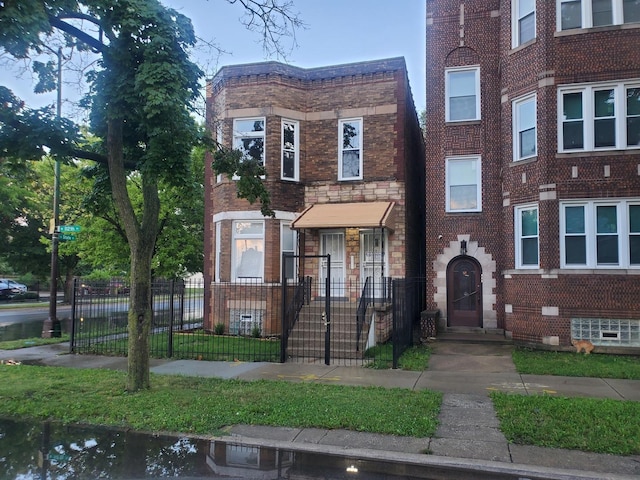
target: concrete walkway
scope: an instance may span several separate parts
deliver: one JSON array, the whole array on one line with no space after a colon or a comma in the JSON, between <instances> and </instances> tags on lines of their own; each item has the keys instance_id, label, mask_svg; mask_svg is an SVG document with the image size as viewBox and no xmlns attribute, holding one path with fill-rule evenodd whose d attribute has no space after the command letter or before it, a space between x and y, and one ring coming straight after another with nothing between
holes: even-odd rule
<instances>
[{"instance_id":1,"label":"concrete walkway","mask_svg":"<svg viewBox=\"0 0 640 480\"><path fill-rule=\"evenodd\" d=\"M462 466L470 471L494 472L497 478L542 479L640 479L640 456L624 457L510 444L501 433L489 393L493 391L512 392L526 395L541 394L640 401L640 381L528 375L517 374L512 361L510 345L439 342L432 343L433 350L428 370L421 372L296 363L281 364L179 360L151 360L152 373L250 380L261 379L366 386L376 385L391 388L426 389L440 391L444 394L437 432L433 438L412 438L337 430L280 428L240 425L229 427L228 434L239 442L283 448L341 454L347 450L354 455L441 467ZM102 368L126 370L127 358L68 354L68 343L10 351L0 351L0 361L12 360L26 363L77 368Z\"/></svg>"}]
</instances>

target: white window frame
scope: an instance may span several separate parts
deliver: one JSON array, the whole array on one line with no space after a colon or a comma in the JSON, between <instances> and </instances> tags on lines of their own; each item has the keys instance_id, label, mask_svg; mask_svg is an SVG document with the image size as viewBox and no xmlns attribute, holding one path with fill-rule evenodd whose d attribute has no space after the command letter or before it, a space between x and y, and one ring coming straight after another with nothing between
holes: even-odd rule
<instances>
[{"instance_id":1,"label":"white window frame","mask_svg":"<svg viewBox=\"0 0 640 480\"><path fill-rule=\"evenodd\" d=\"M217 221L214 223L215 227L215 258L214 281L216 283L221 281L221 243L222 221Z\"/></svg>"},{"instance_id":2,"label":"white window frame","mask_svg":"<svg viewBox=\"0 0 640 480\"><path fill-rule=\"evenodd\" d=\"M297 255L298 241L298 235L297 231L290 229L291 222L281 222L280 227L280 258L283 259L283 253L289 253L293 255ZM285 235L292 235L293 239L293 249L285 249ZM289 278L288 276L287 280L295 280L297 277L297 264L294 259L294 270L293 277ZM280 275L282 275L282 265L281 270Z\"/></svg>"},{"instance_id":3,"label":"white window frame","mask_svg":"<svg viewBox=\"0 0 640 480\"><path fill-rule=\"evenodd\" d=\"M299 161L300 149L299 138L300 122L294 120L282 119L281 124L281 179L287 181L293 181L295 182L299 181ZM293 153L294 157L294 171L292 177L285 176L285 153ZM285 131L288 125L294 126L294 138L293 145L285 144Z\"/></svg>"},{"instance_id":4,"label":"white window frame","mask_svg":"<svg viewBox=\"0 0 640 480\"><path fill-rule=\"evenodd\" d=\"M447 68L445 71L445 120L449 123L457 122L476 121L481 119L481 100L480 77L480 66L466 66L462 67ZM450 100L457 97L452 97L450 81L451 76L457 73L467 73L472 71L474 74L475 117L451 120Z\"/></svg>"},{"instance_id":5,"label":"white window frame","mask_svg":"<svg viewBox=\"0 0 640 480\"><path fill-rule=\"evenodd\" d=\"M219 145L223 145L223 123L222 121L218 121L216 125L216 141ZM217 174L216 177L216 183L221 183L223 179L223 175L221 174Z\"/></svg>"},{"instance_id":6,"label":"white window frame","mask_svg":"<svg viewBox=\"0 0 640 480\"><path fill-rule=\"evenodd\" d=\"M340 119L338 123L338 180L342 181L347 180L361 180L363 177L363 148L364 124L362 116L357 118L350 118ZM359 174L356 176L343 176L343 153L349 151L357 151L359 154ZM348 149L344 149L344 140L343 133L345 124L352 124L357 123L359 127L358 144L356 147Z\"/></svg>"},{"instance_id":7,"label":"white window frame","mask_svg":"<svg viewBox=\"0 0 640 480\"><path fill-rule=\"evenodd\" d=\"M557 112L558 152L563 153L594 151L625 150L638 149L640 145L627 145L627 90L631 88L640 88L640 79L636 79L625 82L584 84L560 86L557 91ZM596 91L614 89L615 146L595 147L595 104L594 96ZM582 94L583 148L579 149L564 148L564 134L563 130L564 120L563 116L564 106L564 94L578 93Z\"/></svg>"},{"instance_id":8,"label":"white window frame","mask_svg":"<svg viewBox=\"0 0 640 480\"><path fill-rule=\"evenodd\" d=\"M564 31L593 28L593 0L581 0L581 25L578 27L564 29ZM612 4L612 25L618 25L634 23L639 23L635 22L625 21L624 16L624 0L611 0ZM563 31L562 25L562 14L561 16L562 3L568 3L574 0L557 0L557 31ZM599 25L594 27L596 28L610 26L608 25Z\"/></svg>"},{"instance_id":9,"label":"white window frame","mask_svg":"<svg viewBox=\"0 0 640 480\"><path fill-rule=\"evenodd\" d=\"M537 21L536 0L531 0L533 4L532 9L533 10L521 11L520 0L512 0L512 49L528 43L536 39L537 35ZM521 31L521 21L530 15L533 15L533 37L520 42Z\"/></svg>"},{"instance_id":10,"label":"white window frame","mask_svg":"<svg viewBox=\"0 0 640 480\"><path fill-rule=\"evenodd\" d=\"M532 158L537 156L537 98L535 93L533 93L513 101L512 105L513 141L513 160L518 161ZM531 129L531 120L533 121L534 139L534 152L531 154L521 156L521 133ZM533 102L533 119L523 119L521 113L521 107Z\"/></svg>"},{"instance_id":11,"label":"white window frame","mask_svg":"<svg viewBox=\"0 0 640 480\"><path fill-rule=\"evenodd\" d=\"M245 138L262 138L263 140L262 165L266 168L266 117L240 117L233 119L233 148L242 150L240 142ZM262 121L264 125L264 131L241 131L237 126L240 121Z\"/></svg>"},{"instance_id":12,"label":"white window frame","mask_svg":"<svg viewBox=\"0 0 640 480\"><path fill-rule=\"evenodd\" d=\"M515 265L517 269L538 269L540 264L540 225L539 208L538 204L529 204L514 207L514 227L515 249ZM536 238L537 251L536 256L537 262L534 264L523 264L523 251L522 244L523 240ZM522 212L536 211L536 222L537 230L535 235L524 235L522 229Z\"/></svg>"},{"instance_id":13,"label":"white window frame","mask_svg":"<svg viewBox=\"0 0 640 480\"><path fill-rule=\"evenodd\" d=\"M463 156L449 157L445 158L446 179L445 180L445 201L446 199L445 210L448 213L457 213L478 212L482 212L482 181L481 156L477 155L471 156ZM468 161L470 160L475 161L476 165L475 171L476 189L476 208L461 208L457 209L451 208L451 195L450 191L452 186L456 186L451 184L450 171L450 164L461 161Z\"/></svg>"},{"instance_id":14,"label":"white window frame","mask_svg":"<svg viewBox=\"0 0 640 480\"><path fill-rule=\"evenodd\" d=\"M234 220L232 223L232 260L231 264L232 274L232 281L236 282L251 281L263 281L264 275L265 247L265 222L260 220ZM239 259L238 257L239 253L235 243L239 240L262 240L262 258L259 267L259 272L254 276L246 276L240 277L237 275L238 263ZM262 225L262 233L238 234L236 226L241 223L253 223Z\"/></svg>"},{"instance_id":15,"label":"white window frame","mask_svg":"<svg viewBox=\"0 0 640 480\"><path fill-rule=\"evenodd\" d=\"M598 200L572 201L560 201L560 264L562 269L640 269L640 264L631 264L630 257L630 236L636 234L630 231L630 220L629 216L630 206L640 206L640 199L615 200L611 199L600 199ZM597 257L597 207L617 207L617 220L616 231L611 234L617 236L618 260L617 264L607 263L598 264ZM585 262L580 264L567 264L566 257L566 237L570 235L566 234L566 218L565 207L579 206L584 208L585 238Z\"/></svg>"}]
</instances>

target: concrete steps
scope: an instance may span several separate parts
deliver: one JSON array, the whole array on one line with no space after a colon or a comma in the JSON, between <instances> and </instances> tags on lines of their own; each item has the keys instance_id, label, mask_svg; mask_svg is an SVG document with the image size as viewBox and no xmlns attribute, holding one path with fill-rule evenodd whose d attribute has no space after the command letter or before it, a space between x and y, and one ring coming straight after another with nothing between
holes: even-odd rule
<instances>
[{"instance_id":1,"label":"concrete steps","mask_svg":"<svg viewBox=\"0 0 640 480\"><path fill-rule=\"evenodd\" d=\"M325 352L325 325L321 314L325 311L324 302L316 302L313 304L304 306L301 311L297 322L289 336L287 354L292 357L324 358ZM362 359L369 327L365 324L360 336L360 347L358 351L356 344L357 329L356 320L357 305L350 303L337 302L332 303L330 340L331 358Z\"/></svg>"}]
</instances>

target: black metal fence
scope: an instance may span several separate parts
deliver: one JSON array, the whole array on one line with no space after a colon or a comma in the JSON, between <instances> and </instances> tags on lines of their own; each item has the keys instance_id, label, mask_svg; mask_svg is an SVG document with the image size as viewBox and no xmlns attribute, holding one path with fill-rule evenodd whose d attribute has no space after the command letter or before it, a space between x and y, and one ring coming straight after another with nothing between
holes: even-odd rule
<instances>
[{"instance_id":1,"label":"black metal fence","mask_svg":"<svg viewBox=\"0 0 640 480\"><path fill-rule=\"evenodd\" d=\"M413 327L418 325L424 297L424 280L381 279L362 284L358 281L322 283L315 277L305 277L283 285L254 282L212 284L207 296L209 308L205 309L204 283L185 283L181 281L157 281L152 284L152 319L150 347L152 357L228 361L295 362L374 366L380 368L396 368L401 353L413 343ZM111 355L127 355L129 288L125 281L87 282L78 279L74 285L71 344L72 352Z\"/></svg>"}]
</instances>

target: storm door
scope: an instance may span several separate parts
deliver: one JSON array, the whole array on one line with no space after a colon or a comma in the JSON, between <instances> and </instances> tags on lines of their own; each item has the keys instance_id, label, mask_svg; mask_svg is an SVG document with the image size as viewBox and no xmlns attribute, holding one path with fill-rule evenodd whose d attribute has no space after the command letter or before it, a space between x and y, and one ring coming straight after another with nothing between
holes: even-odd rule
<instances>
[{"instance_id":1,"label":"storm door","mask_svg":"<svg viewBox=\"0 0 640 480\"><path fill-rule=\"evenodd\" d=\"M384 298L384 278L386 265L385 252L385 241L384 234L380 231L367 230L361 232L360 241L360 247L361 283L363 286L367 278L370 278L370 295L378 299Z\"/></svg>"},{"instance_id":2,"label":"storm door","mask_svg":"<svg viewBox=\"0 0 640 480\"><path fill-rule=\"evenodd\" d=\"M345 285L345 237L343 232L329 231L320 233L321 251L321 255L330 255L330 265L331 287L330 297L344 297ZM320 297L326 297L326 290L325 281L327 277L327 260L323 257L320 262L320 276L321 280L320 285Z\"/></svg>"}]
</instances>

